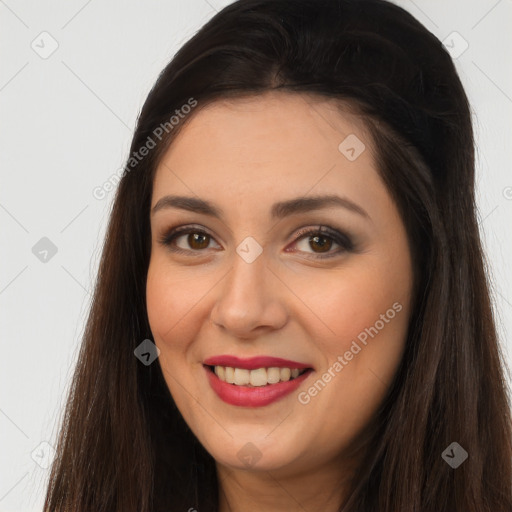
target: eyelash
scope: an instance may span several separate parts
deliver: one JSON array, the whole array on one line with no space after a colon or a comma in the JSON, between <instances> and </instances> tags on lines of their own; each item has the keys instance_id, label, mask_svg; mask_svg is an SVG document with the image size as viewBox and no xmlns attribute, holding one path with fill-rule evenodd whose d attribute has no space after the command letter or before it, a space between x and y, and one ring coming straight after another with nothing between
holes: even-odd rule
<instances>
[{"instance_id":1,"label":"eyelash","mask_svg":"<svg viewBox=\"0 0 512 512\"><path fill-rule=\"evenodd\" d=\"M311 237L315 235L321 235L322 238L329 238L342 248L328 254L314 253L313 259L324 259L333 257L345 252L353 252L355 248L353 243L349 236L330 227L321 225L304 231L300 230L301 234L293 243L296 243L304 238ZM213 239L214 237L201 228L193 226L184 226L175 229L171 228L158 239L159 243L165 246L174 253L183 254L200 253L205 249L197 250L192 249L188 250L174 246L173 243L177 237L187 234L196 234L205 235Z\"/></svg>"}]
</instances>

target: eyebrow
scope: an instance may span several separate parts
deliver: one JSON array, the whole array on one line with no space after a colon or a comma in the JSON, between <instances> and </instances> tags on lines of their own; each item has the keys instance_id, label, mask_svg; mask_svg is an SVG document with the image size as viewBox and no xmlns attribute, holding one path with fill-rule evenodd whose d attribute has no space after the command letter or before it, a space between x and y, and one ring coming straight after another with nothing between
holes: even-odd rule
<instances>
[{"instance_id":1,"label":"eyebrow","mask_svg":"<svg viewBox=\"0 0 512 512\"><path fill-rule=\"evenodd\" d=\"M318 196L300 197L275 203L271 209L271 219L281 219L291 215L301 213L318 210L331 207L342 207L350 211L358 214L370 220L371 219L367 212L360 206L346 198L335 195L324 195ZM152 209L152 214L164 209L171 208L181 209L222 219L224 215L223 210L206 200L193 197L170 195L166 195L158 200Z\"/></svg>"}]
</instances>

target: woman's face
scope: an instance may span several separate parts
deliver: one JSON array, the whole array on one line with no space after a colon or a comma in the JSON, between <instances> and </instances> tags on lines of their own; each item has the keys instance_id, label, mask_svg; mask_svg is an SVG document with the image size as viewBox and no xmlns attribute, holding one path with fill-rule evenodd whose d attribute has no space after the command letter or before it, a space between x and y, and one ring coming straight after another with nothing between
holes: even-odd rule
<instances>
[{"instance_id":1,"label":"woman's face","mask_svg":"<svg viewBox=\"0 0 512 512\"><path fill-rule=\"evenodd\" d=\"M358 119L335 110L334 103L309 96L280 92L214 103L195 113L167 151L155 175L151 207L152 250L147 280L147 306L151 329L160 352L159 361L168 387L187 424L221 467L274 470L286 474L336 463L381 404L403 354L411 302L412 268L405 228L376 167L371 143ZM186 228L180 233L163 241L174 228ZM187 198L170 200L166 195Z\"/></svg>"}]
</instances>

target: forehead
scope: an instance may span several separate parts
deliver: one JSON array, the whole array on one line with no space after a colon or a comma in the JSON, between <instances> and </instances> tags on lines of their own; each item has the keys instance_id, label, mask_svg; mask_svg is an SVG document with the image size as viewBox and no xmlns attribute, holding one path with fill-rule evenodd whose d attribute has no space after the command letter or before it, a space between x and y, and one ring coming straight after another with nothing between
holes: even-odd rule
<instances>
[{"instance_id":1,"label":"forehead","mask_svg":"<svg viewBox=\"0 0 512 512\"><path fill-rule=\"evenodd\" d=\"M174 193L194 195L222 204L244 201L247 206L256 209L280 199L302 195L340 192L354 200L366 201L384 187L376 170L371 141L364 128L364 124L356 115L341 111L335 101L315 96L295 93L272 92L250 97L216 101L195 112L165 153L155 174L152 205L164 194ZM356 150L356 158L345 152L347 144Z\"/></svg>"}]
</instances>

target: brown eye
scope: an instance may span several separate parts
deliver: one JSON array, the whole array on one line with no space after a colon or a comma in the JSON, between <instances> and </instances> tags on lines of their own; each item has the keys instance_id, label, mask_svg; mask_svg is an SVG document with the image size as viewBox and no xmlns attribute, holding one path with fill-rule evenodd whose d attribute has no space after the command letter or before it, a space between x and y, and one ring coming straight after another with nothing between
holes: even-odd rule
<instances>
[{"instance_id":1,"label":"brown eye","mask_svg":"<svg viewBox=\"0 0 512 512\"><path fill-rule=\"evenodd\" d=\"M190 248L195 249L203 249L208 247L210 239L209 235L202 233L190 233L187 238L187 242Z\"/></svg>"},{"instance_id":2,"label":"brown eye","mask_svg":"<svg viewBox=\"0 0 512 512\"><path fill-rule=\"evenodd\" d=\"M312 257L321 258L327 258L355 250L353 242L347 235L334 229L324 226L320 226L302 233L296 240L294 246L300 252L312 255Z\"/></svg>"},{"instance_id":3,"label":"brown eye","mask_svg":"<svg viewBox=\"0 0 512 512\"><path fill-rule=\"evenodd\" d=\"M331 228L324 226L320 226L306 231L302 230L293 245L297 248L299 252L307 254L314 258L327 258L355 250L355 247L351 239L343 233ZM211 242L217 244L217 248L221 248L210 234L199 228L192 226L187 226L171 230L160 238L159 242L173 252L195 256L201 255L206 249L210 248Z\"/></svg>"},{"instance_id":4,"label":"brown eye","mask_svg":"<svg viewBox=\"0 0 512 512\"><path fill-rule=\"evenodd\" d=\"M329 237L321 235L323 236L318 236L310 237L309 240L310 247L313 249L318 248L318 252L328 252L332 246L333 241Z\"/></svg>"},{"instance_id":5,"label":"brown eye","mask_svg":"<svg viewBox=\"0 0 512 512\"><path fill-rule=\"evenodd\" d=\"M191 254L204 252L204 250L210 248L211 242L215 242L213 237L201 229L188 226L190 227L175 229L171 230L160 238L160 243L168 247L171 251L179 253L186 253Z\"/></svg>"}]
</instances>

